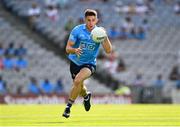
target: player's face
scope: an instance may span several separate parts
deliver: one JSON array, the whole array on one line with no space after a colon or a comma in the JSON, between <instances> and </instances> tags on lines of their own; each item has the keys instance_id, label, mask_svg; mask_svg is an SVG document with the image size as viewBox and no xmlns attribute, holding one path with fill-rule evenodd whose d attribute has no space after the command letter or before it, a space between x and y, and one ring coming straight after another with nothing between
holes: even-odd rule
<instances>
[{"instance_id":1,"label":"player's face","mask_svg":"<svg viewBox=\"0 0 180 127\"><path fill-rule=\"evenodd\" d=\"M85 19L86 26L89 31L91 31L94 27L98 21L97 17L93 16L87 16Z\"/></svg>"}]
</instances>

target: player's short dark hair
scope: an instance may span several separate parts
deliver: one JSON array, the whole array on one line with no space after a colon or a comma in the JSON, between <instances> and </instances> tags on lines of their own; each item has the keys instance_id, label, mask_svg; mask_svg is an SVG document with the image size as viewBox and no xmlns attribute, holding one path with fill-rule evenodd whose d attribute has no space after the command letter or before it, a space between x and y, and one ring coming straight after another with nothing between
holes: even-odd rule
<instances>
[{"instance_id":1,"label":"player's short dark hair","mask_svg":"<svg viewBox=\"0 0 180 127\"><path fill-rule=\"evenodd\" d=\"M85 17L89 16L93 16L97 17L97 11L92 9L86 9L84 13L84 14Z\"/></svg>"}]
</instances>

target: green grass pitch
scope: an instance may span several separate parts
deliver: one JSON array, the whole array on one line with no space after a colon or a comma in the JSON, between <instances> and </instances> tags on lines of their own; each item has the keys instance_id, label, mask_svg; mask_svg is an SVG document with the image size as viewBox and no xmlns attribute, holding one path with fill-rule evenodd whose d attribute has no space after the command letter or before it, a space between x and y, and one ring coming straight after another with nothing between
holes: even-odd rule
<instances>
[{"instance_id":1,"label":"green grass pitch","mask_svg":"<svg viewBox=\"0 0 180 127\"><path fill-rule=\"evenodd\" d=\"M20 126L39 127L39 126L43 127L47 126L70 127L127 127L131 126L142 127L150 126L157 127L162 127L166 126L170 127L176 126L180 126L180 105L92 105L91 111L87 112L85 111L83 106L74 104L72 108L71 113L71 117L67 119L61 116L64 111L65 105L0 105L0 127L15 126Z\"/></svg>"}]
</instances>

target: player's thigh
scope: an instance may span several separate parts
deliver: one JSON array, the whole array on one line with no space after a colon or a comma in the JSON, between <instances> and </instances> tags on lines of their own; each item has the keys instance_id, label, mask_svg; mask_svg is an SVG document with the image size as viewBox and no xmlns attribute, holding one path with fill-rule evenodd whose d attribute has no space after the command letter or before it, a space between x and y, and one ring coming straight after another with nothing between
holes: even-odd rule
<instances>
[{"instance_id":1,"label":"player's thigh","mask_svg":"<svg viewBox=\"0 0 180 127\"><path fill-rule=\"evenodd\" d=\"M78 74L76 76L74 81L80 83L81 83L86 79L91 76L91 72L92 73L90 69L85 67L83 68L82 68Z\"/></svg>"}]
</instances>

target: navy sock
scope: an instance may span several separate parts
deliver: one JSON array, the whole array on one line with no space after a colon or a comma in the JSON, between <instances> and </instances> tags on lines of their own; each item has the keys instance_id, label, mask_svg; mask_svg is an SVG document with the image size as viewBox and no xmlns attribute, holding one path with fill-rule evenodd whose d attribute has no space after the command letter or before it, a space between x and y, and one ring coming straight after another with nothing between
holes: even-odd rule
<instances>
[{"instance_id":1,"label":"navy sock","mask_svg":"<svg viewBox=\"0 0 180 127\"><path fill-rule=\"evenodd\" d=\"M73 100L69 99L67 104L66 108L71 108L71 107L74 102Z\"/></svg>"}]
</instances>

